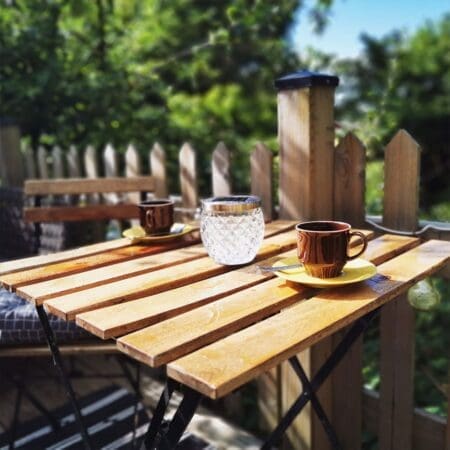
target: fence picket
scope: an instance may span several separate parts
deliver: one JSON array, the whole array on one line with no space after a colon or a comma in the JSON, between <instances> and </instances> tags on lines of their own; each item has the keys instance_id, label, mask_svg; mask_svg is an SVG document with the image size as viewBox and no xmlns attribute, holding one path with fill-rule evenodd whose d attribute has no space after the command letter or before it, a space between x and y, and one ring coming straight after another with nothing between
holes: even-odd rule
<instances>
[{"instance_id":1,"label":"fence picket","mask_svg":"<svg viewBox=\"0 0 450 450\"><path fill-rule=\"evenodd\" d=\"M49 177L49 173L47 161L47 151L43 146L39 146L37 154L38 161L38 165L39 177L42 179L48 179Z\"/></svg>"},{"instance_id":2,"label":"fence picket","mask_svg":"<svg viewBox=\"0 0 450 450\"><path fill-rule=\"evenodd\" d=\"M26 147L24 151L24 155L25 167L26 178L29 179L37 178L37 173L35 159L33 149L29 147Z\"/></svg>"},{"instance_id":3,"label":"fence picket","mask_svg":"<svg viewBox=\"0 0 450 450\"><path fill-rule=\"evenodd\" d=\"M358 138L353 133L348 133L340 142L335 151L334 190L334 218L337 220L344 220L356 227L363 227L365 223L365 180L366 150L364 146Z\"/></svg>"},{"instance_id":4,"label":"fence picket","mask_svg":"<svg viewBox=\"0 0 450 450\"><path fill-rule=\"evenodd\" d=\"M180 183L182 199L182 207L193 211L199 205L198 183L196 161L196 153L192 146L188 143L184 143L179 154L180 178Z\"/></svg>"},{"instance_id":5,"label":"fence picket","mask_svg":"<svg viewBox=\"0 0 450 450\"><path fill-rule=\"evenodd\" d=\"M118 157L117 152L112 145L108 143L105 148L103 152L103 158L105 177L112 177L119 176L118 161ZM112 193L108 193L106 194L102 194L107 203L117 203L119 199L118 194Z\"/></svg>"},{"instance_id":6,"label":"fence picket","mask_svg":"<svg viewBox=\"0 0 450 450\"><path fill-rule=\"evenodd\" d=\"M125 177L134 177L139 176L142 172L141 162L139 154L137 150L133 144L129 144L125 153ZM140 193L129 193L125 195L129 202L138 204L140 201Z\"/></svg>"},{"instance_id":7,"label":"fence picket","mask_svg":"<svg viewBox=\"0 0 450 450\"><path fill-rule=\"evenodd\" d=\"M82 176L82 172L81 168L79 155L77 149L74 145L71 145L66 155L66 161L69 177L74 178L79 178Z\"/></svg>"},{"instance_id":8,"label":"fence picket","mask_svg":"<svg viewBox=\"0 0 450 450\"><path fill-rule=\"evenodd\" d=\"M381 311L380 332L381 345L380 374L381 381L380 388L379 445L381 450L394 450L400 448L412 448L413 398L414 348L415 339L414 330L414 313L404 295L386 305ZM384 205L383 225L391 228L405 230L415 230L418 222L418 198L420 155L420 148L407 132L400 130L386 147L385 156Z\"/></svg>"},{"instance_id":9,"label":"fence picket","mask_svg":"<svg viewBox=\"0 0 450 450\"><path fill-rule=\"evenodd\" d=\"M257 143L254 148L250 156L251 182L251 193L260 197L262 202L262 206L264 214L265 220L271 220L273 217L273 154L263 143Z\"/></svg>"},{"instance_id":10,"label":"fence picket","mask_svg":"<svg viewBox=\"0 0 450 450\"><path fill-rule=\"evenodd\" d=\"M53 178L63 178L65 177L65 173L63 155L61 148L59 146L55 146L52 150L52 164L53 168L52 175L53 173Z\"/></svg>"},{"instance_id":11,"label":"fence picket","mask_svg":"<svg viewBox=\"0 0 450 450\"><path fill-rule=\"evenodd\" d=\"M149 165L151 169L151 173L155 180L155 196L158 198L167 198L168 196L167 178L166 167L166 156L165 151L157 141L150 152L149 159Z\"/></svg>"},{"instance_id":12,"label":"fence picket","mask_svg":"<svg viewBox=\"0 0 450 450\"><path fill-rule=\"evenodd\" d=\"M223 142L219 142L214 151L213 150L211 172L212 170L212 191L214 196L226 196L231 194L230 163L230 153L229 151Z\"/></svg>"}]
</instances>

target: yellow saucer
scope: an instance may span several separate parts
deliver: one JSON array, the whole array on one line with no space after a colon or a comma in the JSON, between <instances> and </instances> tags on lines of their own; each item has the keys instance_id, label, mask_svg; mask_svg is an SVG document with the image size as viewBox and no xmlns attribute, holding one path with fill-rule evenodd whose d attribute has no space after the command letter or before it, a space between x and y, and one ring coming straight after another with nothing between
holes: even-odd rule
<instances>
[{"instance_id":1,"label":"yellow saucer","mask_svg":"<svg viewBox=\"0 0 450 450\"><path fill-rule=\"evenodd\" d=\"M323 279L311 276L306 273L303 267L292 269L274 272L277 276L286 280L307 285L312 287L321 288L340 286L366 280L376 274L376 266L370 262L360 258L348 262L344 267L342 274L337 277ZM294 257L279 259L272 267L289 265L298 263L298 259Z\"/></svg>"},{"instance_id":2,"label":"yellow saucer","mask_svg":"<svg viewBox=\"0 0 450 450\"><path fill-rule=\"evenodd\" d=\"M127 229L122 232L122 235L130 240L134 244L139 243L143 243L145 244L161 242L176 239L193 231L194 231L194 227L188 224L173 223L171 231L165 234L151 235L146 235L144 229L140 226L135 226Z\"/></svg>"}]
</instances>

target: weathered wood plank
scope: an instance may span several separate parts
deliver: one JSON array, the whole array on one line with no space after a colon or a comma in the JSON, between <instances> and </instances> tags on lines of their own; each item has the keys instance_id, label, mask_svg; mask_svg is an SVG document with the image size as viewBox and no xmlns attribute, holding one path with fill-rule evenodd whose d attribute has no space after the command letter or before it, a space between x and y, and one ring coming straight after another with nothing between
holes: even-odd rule
<instances>
[{"instance_id":1,"label":"weathered wood plank","mask_svg":"<svg viewBox=\"0 0 450 450\"><path fill-rule=\"evenodd\" d=\"M196 152L189 143L184 143L179 154L180 176L180 182L182 198L182 204L184 208L195 209L199 204L198 183L196 161Z\"/></svg>"},{"instance_id":2,"label":"weathered wood plank","mask_svg":"<svg viewBox=\"0 0 450 450\"><path fill-rule=\"evenodd\" d=\"M155 185L153 177L149 176L142 176L130 178L119 177L97 178L95 179L81 178L42 180L26 180L24 186L25 195L41 195L64 194L98 193L117 192L152 191Z\"/></svg>"},{"instance_id":3,"label":"weathered wood plank","mask_svg":"<svg viewBox=\"0 0 450 450\"><path fill-rule=\"evenodd\" d=\"M168 196L167 178L166 165L166 155L164 150L159 143L155 143L150 153L149 159L151 169L151 173L155 181L155 196L158 198L167 198Z\"/></svg>"},{"instance_id":4,"label":"weathered wood plank","mask_svg":"<svg viewBox=\"0 0 450 450\"><path fill-rule=\"evenodd\" d=\"M273 216L273 154L263 143L257 143L250 156L251 178L251 193L261 198L263 211L265 220L271 220Z\"/></svg>"},{"instance_id":5,"label":"weathered wood plank","mask_svg":"<svg viewBox=\"0 0 450 450\"><path fill-rule=\"evenodd\" d=\"M0 126L0 176L3 186L11 186L20 187L22 184L25 176L20 146L20 132L19 127L13 124L8 124L2 123Z\"/></svg>"},{"instance_id":6,"label":"weathered wood plank","mask_svg":"<svg viewBox=\"0 0 450 450\"><path fill-rule=\"evenodd\" d=\"M28 207L24 208L24 219L28 222L53 222L60 221L64 222L73 221L84 221L91 220L93 221L115 219L131 219L139 217L139 212L135 205L130 205L120 204L114 205L97 204L93 205L80 206L42 207Z\"/></svg>"},{"instance_id":7,"label":"weathered wood plank","mask_svg":"<svg viewBox=\"0 0 450 450\"><path fill-rule=\"evenodd\" d=\"M188 243L181 241L174 242L169 244L150 246L130 245L128 240L128 245L123 245L124 240L115 241L121 243L116 247L112 245L108 250L84 255L84 252L81 251L79 256L70 259L52 262L54 261L50 258L41 257L42 264L37 267L15 272L5 274L0 277L0 282L6 287L11 290L15 290L19 287L52 279L86 271L86 270L133 259L142 256L158 253L179 247L188 245ZM106 247L100 247L106 249Z\"/></svg>"},{"instance_id":8,"label":"weathered wood plank","mask_svg":"<svg viewBox=\"0 0 450 450\"><path fill-rule=\"evenodd\" d=\"M412 439L413 443L412 450L443 450L450 441L445 439L445 419L439 416L430 414L415 407L413 418L413 434ZM379 428L379 396L377 392L368 389L364 389L363 398L364 424L364 428L370 432L376 434Z\"/></svg>"},{"instance_id":9,"label":"weathered wood plank","mask_svg":"<svg viewBox=\"0 0 450 450\"><path fill-rule=\"evenodd\" d=\"M68 170L69 177L74 178L80 178L82 174L81 165L79 155L77 149L74 145L71 145L66 155L66 163ZM34 177L28 177L31 178L36 178Z\"/></svg>"},{"instance_id":10,"label":"weathered wood plank","mask_svg":"<svg viewBox=\"0 0 450 450\"><path fill-rule=\"evenodd\" d=\"M60 147L58 146L54 146L51 153L52 157L52 177L55 178L64 178L65 174L64 160L62 151Z\"/></svg>"},{"instance_id":11,"label":"weathered wood plank","mask_svg":"<svg viewBox=\"0 0 450 450\"><path fill-rule=\"evenodd\" d=\"M415 329L414 311L407 302L406 297L402 296L382 309L380 324L380 340L381 350L380 373L381 382L380 389L380 401L379 444L381 450L394 450L398 448L412 448L413 400L413 388ZM417 229L418 217L418 194L419 184L420 150L419 145L402 129L394 137L385 149L384 208L383 225L390 228L411 231ZM399 176L399 167L401 167L401 176Z\"/></svg>"},{"instance_id":12,"label":"weathered wood plank","mask_svg":"<svg viewBox=\"0 0 450 450\"><path fill-rule=\"evenodd\" d=\"M219 142L212 154L212 165L211 169L212 173L212 188L213 196L226 196L230 195L232 191L231 186L230 165L230 152L223 142Z\"/></svg>"},{"instance_id":13,"label":"weathered wood plank","mask_svg":"<svg viewBox=\"0 0 450 450\"><path fill-rule=\"evenodd\" d=\"M225 284L230 283L229 294L241 286L240 291L226 297L200 307L192 311L143 329L119 339L121 349L151 365L158 365L163 364L216 339L244 327L255 321L279 311L284 308L311 294L314 290L300 285L288 285L277 278L271 281L264 282L274 276L270 274L260 274L253 265L234 271L232 274L223 275L212 280L213 292L213 298L216 293L216 285L219 280L230 278ZM367 255L377 262L382 261L399 251L417 243L417 240L380 239L371 242ZM295 256L295 249L276 257ZM199 295L203 297L208 294L204 291L204 287L201 283L197 286L203 291ZM156 299L156 304L153 309L162 302ZM244 289L250 283L251 289ZM173 301L180 303L175 297ZM164 306L159 307L165 311ZM253 286L256 282L261 283Z\"/></svg>"},{"instance_id":14,"label":"weathered wood plank","mask_svg":"<svg viewBox=\"0 0 450 450\"><path fill-rule=\"evenodd\" d=\"M347 354L333 372L331 378L333 386L340 386L332 392L332 422L340 443L345 449L358 449L362 440L362 401L361 396L362 382L362 336L352 346ZM366 161L365 148L359 140L350 132L341 140L335 151L334 190L334 219L349 222L353 227L365 224L365 168ZM348 330L344 328L333 335L333 347L336 347ZM346 413L342 414L345 409Z\"/></svg>"},{"instance_id":15,"label":"weathered wood plank","mask_svg":"<svg viewBox=\"0 0 450 450\"><path fill-rule=\"evenodd\" d=\"M130 246L130 240L123 238L117 240L93 244L75 249L68 250L52 254L42 255L0 263L0 276L21 271L27 271L34 268L55 263L95 254L114 249Z\"/></svg>"},{"instance_id":16,"label":"weathered wood plank","mask_svg":"<svg viewBox=\"0 0 450 450\"><path fill-rule=\"evenodd\" d=\"M450 245L441 241L430 241L379 266L378 275L357 285L328 290L310 299L298 303L278 314L170 363L167 367L168 376L185 384L212 398L218 398L230 392L264 371L310 346L360 317L390 301L401 292L405 292L413 283L439 270L450 258ZM285 284L283 290L291 287ZM228 355L233 355L232 361Z\"/></svg>"},{"instance_id":17,"label":"weathered wood plank","mask_svg":"<svg viewBox=\"0 0 450 450\"><path fill-rule=\"evenodd\" d=\"M213 301L241 288L247 287L272 277L274 274L262 274L255 270L255 265L244 268L198 282L166 292L142 298L129 302L125 305L117 305L99 309L77 316L77 323L98 336L104 338L115 337L145 326L150 325L161 319L165 319L203 304ZM383 247L393 252L397 249L417 241L413 240L394 239L390 241L386 237L383 241ZM276 257L258 263L266 266L283 255L277 255ZM372 251L372 256L376 258L376 254ZM372 244L372 248L377 244ZM58 315L58 311L53 311Z\"/></svg>"},{"instance_id":18,"label":"weathered wood plank","mask_svg":"<svg viewBox=\"0 0 450 450\"><path fill-rule=\"evenodd\" d=\"M125 177L135 177L139 176L142 172L142 166L139 153L134 145L130 144L127 148L125 155ZM129 202L136 204L140 202L141 198L139 192L131 193L125 195ZM141 191L141 188L136 190Z\"/></svg>"},{"instance_id":19,"label":"weathered wood plank","mask_svg":"<svg viewBox=\"0 0 450 450\"><path fill-rule=\"evenodd\" d=\"M47 307L57 315L61 314L71 318L80 313L154 294L179 287L230 271L233 267L216 264L210 257L205 257L142 275L132 276L124 280L108 283L108 291L102 286L86 289L82 285L78 288L83 291L83 297L76 293L58 296L45 302ZM257 255L256 260L267 258L295 246L295 237L294 232L274 236L264 241ZM33 294L33 286L27 288L23 287L20 291L22 295L34 302L41 302L41 299L36 299ZM190 247L179 252L181 262L184 253L193 251L198 252L204 251L200 245L197 250Z\"/></svg>"},{"instance_id":20,"label":"weathered wood plank","mask_svg":"<svg viewBox=\"0 0 450 450\"><path fill-rule=\"evenodd\" d=\"M37 172L34 154L33 149L30 147L26 147L24 152L25 170L25 179L36 178L37 176ZM23 184L23 180L22 179L21 184Z\"/></svg>"},{"instance_id":21,"label":"weathered wood plank","mask_svg":"<svg viewBox=\"0 0 450 450\"><path fill-rule=\"evenodd\" d=\"M38 168L39 176L42 179L46 179L50 178L49 173L47 158L47 151L43 146L39 146L38 148L37 155Z\"/></svg>"}]
</instances>

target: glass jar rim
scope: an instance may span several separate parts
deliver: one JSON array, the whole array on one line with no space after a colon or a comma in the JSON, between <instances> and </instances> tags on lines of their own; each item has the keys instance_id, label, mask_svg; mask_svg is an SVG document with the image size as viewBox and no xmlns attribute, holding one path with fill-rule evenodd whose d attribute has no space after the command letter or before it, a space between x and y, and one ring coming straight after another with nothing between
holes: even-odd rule
<instances>
[{"instance_id":1,"label":"glass jar rim","mask_svg":"<svg viewBox=\"0 0 450 450\"><path fill-rule=\"evenodd\" d=\"M235 213L250 211L261 207L261 200L259 197L252 195L232 195L228 196L218 196L209 198L202 200L202 210L206 212Z\"/></svg>"}]
</instances>

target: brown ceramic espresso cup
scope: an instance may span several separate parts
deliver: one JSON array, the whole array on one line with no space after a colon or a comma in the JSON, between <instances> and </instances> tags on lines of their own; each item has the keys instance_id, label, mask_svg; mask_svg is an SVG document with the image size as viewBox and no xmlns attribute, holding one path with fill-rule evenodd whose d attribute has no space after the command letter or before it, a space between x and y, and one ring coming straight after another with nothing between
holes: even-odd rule
<instances>
[{"instance_id":1,"label":"brown ceramic espresso cup","mask_svg":"<svg viewBox=\"0 0 450 450\"><path fill-rule=\"evenodd\" d=\"M174 218L173 219L174 205L172 201L167 199L160 199L158 200L151 200L142 202L138 205L140 214L140 223L147 235L161 234L169 232L173 224Z\"/></svg>"},{"instance_id":2,"label":"brown ceramic espresso cup","mask_svg":"<svg viewBox=\"0 0 450 450\"><path fill-rule=\"evenodd\" d=\"M367 239L364 234L358 231L350 231L351 227L348 223L333 221L313 221L296 224L297 238L297 252L299 260L304 266L306 273L311 276L321 278L331 278L336 277L341 273L346 262L359 256L364 252L367 246ZM362 248L353 255L349 255L350 240L354 237L359 237L362 241Z\"/></svg>"}]
</instances>

